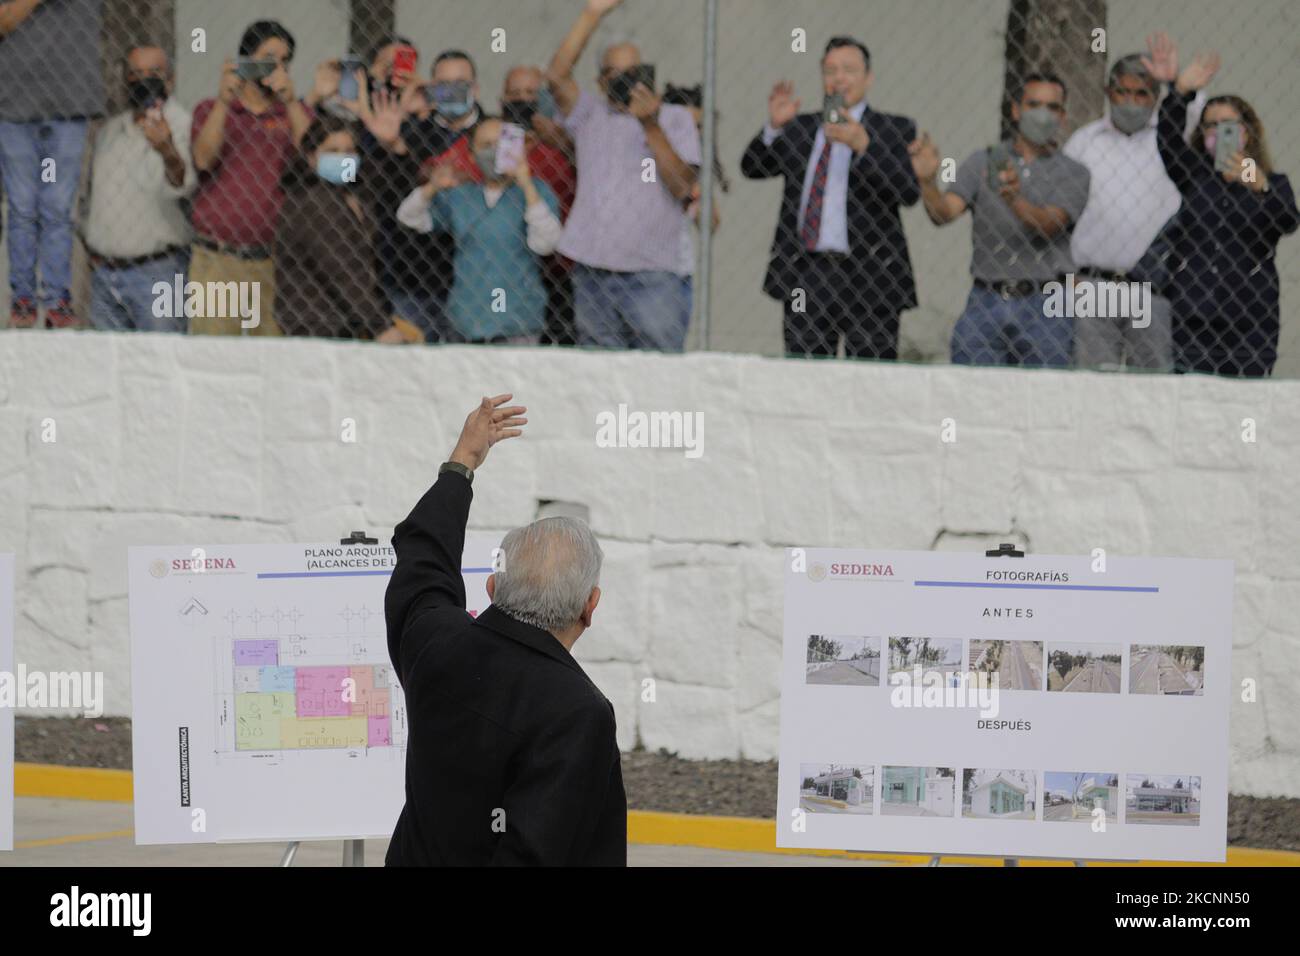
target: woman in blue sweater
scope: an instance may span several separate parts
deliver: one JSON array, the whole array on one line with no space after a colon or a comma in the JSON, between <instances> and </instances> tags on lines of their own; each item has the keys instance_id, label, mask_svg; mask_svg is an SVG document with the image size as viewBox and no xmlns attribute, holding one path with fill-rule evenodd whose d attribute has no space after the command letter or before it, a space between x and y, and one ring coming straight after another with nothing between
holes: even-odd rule
<instances>
[{"instance_id":1,"label":"woman in blue sweater","mask_svg":"<svg viewBox=\"0 0 1300 956\"><path fill-rule=\"evenodd\" d=\"M546 183L532 179L525 153L512 171L496 172L496 149L504 123L492 116L479 121L472 135L473 156L484 178L482 183L465 182L450 163L437 167L426 184L415 189L398 208L397 221L419 232L448 232L455 241L454 278L446 309L454 342L506 344L536 344L544 327L547 298L539 258L553 253L563 229L558 218L558 201Z\"/></svg>"},{"instance_id":2,"label":"woman in blue sweater","mask_svg":"<svg viewBox=\"0 0 1300 956\"><path fill-rule=\"evenodd\" d=\"M1273 171L1261 121L1252 107L1238 96L1217 96L1207 101L1199 127L1188 142L1182 137L1188 103L1214 76L1220 64L1217 54L1198 54L1180 73L1176 45L1162 32L1147 39L1150 55L1142 60L1153 77L1172 85L1160 108L1157 130L1158 149L1170 178L1182 194L1182 206L1169 227L1172 252L1169 297L1172 304L1176 372L1197 371L1240 377L1269 376L1276 360L1279 332L1279 281L1274 259L1280 238L1297 230L1300 220L1292 187L1286 175ZM1215 161L1217 140L1224 135L1229 123L1241 128L1241 148L1220 167Z\"/></svg>"}]
</instances>

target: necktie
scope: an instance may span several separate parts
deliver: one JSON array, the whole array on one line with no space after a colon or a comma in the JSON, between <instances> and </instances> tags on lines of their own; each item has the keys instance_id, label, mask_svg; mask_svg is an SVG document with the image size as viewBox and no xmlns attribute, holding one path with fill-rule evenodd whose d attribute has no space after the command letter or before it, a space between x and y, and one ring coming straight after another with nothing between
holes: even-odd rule
<instances>
[{"instance_id":1,"label":"necktie","mask_svg":"<svg viewBox=\"0 0 1300 956\"><path fill-rule=\"evenodd\" d=\"M827 139L819 156L815 169L806 206L801 234L802 241L809 251L815 251L819 237L822 209L831 152L831 142Z\"/></svg>"}]
</instances>

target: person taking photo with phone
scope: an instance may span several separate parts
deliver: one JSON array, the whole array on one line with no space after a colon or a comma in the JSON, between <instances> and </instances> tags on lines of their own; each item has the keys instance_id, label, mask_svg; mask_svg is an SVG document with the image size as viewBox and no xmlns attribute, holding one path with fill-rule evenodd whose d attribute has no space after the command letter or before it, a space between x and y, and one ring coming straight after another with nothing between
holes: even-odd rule
<instances>
[{"instance_id":1,"label":"person taking photo with phone","mask_svg":"<svg viewBox=\"0 0 1300 956\"><path fill-rule=\"evenodd\" d=\"M900 312L917 305L912 266L901 222L900 208L916 204L919 193L906 148L915 136L915 124L910 118L878 112L868 106L866 96L874 79L868 47L852 37L835 36L826 43L821 62L824 103L822 111L802 113L792 83L779 81L769 94L767 125L750 143L741 160L741 173L749 179L784 177L783 199L763 290L783 303L785 351L795 356L835 356L842 349L847 357L896 359Z\"/></svg>"},{"instance_id":2,"label":"person taking photo with phone","mask_svg":"<svg viewBox=\"0 0 1300 956\"><path fill-rule=\"evenodd\" d=\"M244 330L241 316L229 307L222 314L190 316L190 333L280 335L274 316L274 266L270 252L283 195L279 183L284 167L313 117L312 109L296 99L289 69L295 46L294 36L278 21L266 20L251 23L240 40L238 61L224 61L217 98L203 100L195 107L192 124L192 158L200 179L192 201L194 236L189 281L201 283L257 282L261 312L257 324ZM324 82L324 71L317 71L318 82Z\"/></svg>"},{"instance_id":3,"label":"person taking photo with phone","mask_svg":"<svg viewBox=\"0 0 1300 956\"><path fill-rule=\"evenodd\" d=\"M1280 238L1296 231L1300 218L1289 178L1273 169L1262 122L1254 109L1241 96L1221 95L1207 99L1200 123L1189 144L1182 136L1189 101L1216 75L1220 62L1217 54L1199 54L1180 70L1176 44L1163 32L1148 37L1149 56L1142 61L1153 77L1171 87L1161 106L1157 126L1157 143L1167 172L1182 196L1182 205L1170 228L1171 258L1169 295L1173 312L1174 366L1177 372L1198 371L1238 377L1268 377L1276 361L1279 335L1279 279L1274 259Z\"/></svg>"},{"instance_id":4,"label":"person taking photo with phone","mask_svg":"<svg viewBox=\"0 0 1300 956\"><path fill-rule=\"evenodd\" d=\"M596 29L621 0L589 0L551 60L546 78L576 152L577 192L558 251L575 262L573 273L575 321L579 345L680 351L684 348L691 310L690 299L677 272L681 233L688 223L686 209L702 157L699 136L689 111L684 106L664 105L654 90L653 67L643 63L637 46L625 42L613 43L601 51L597 81L602 97L580 88L572 72Z\"/></svg>"},{"instance_id":5,"label":"person taking photo with phone","mask_svg":"<svg viewBox=\"0 0 1300 956\"><path fill-rule=\"evenodd\" d=\"M439 165L427 182L411 192L397 212L400 223L420 233L438 232L454 241L454 278L446 309L454 341L484 344L536 344L544 327L547 299L539 258L552 254L561 234L558 200L547 184L533 179L521 135L509 150L500 145L506 124L494 117L482 119L475 128L472 141L474 159L482 175L481 183L467 182L452 164Z\"/></svg>"},{"instance_id":6,"label":"person taking photo with phone","mask_svg":"<svg viewBox=\"0 0 1300 956\"><path fill-rule=\"evenodd\" d=\"M184 331L184 315L156 315L154 286L159 282L171 287L177 276L185 275L192 233L183 201L196 186L196 174L190 159L190 111L173 100L174 72L166 51L153 45L129 49L122 67L129 107L106 121L94 134L88 195L83 195L82 233L93 267L90 319L94 328L119 330Z\"/></svg>"},{"instance_id":7,"label":"person taking photo with phone","mask_svg":"<svg viewBox=\"0 0 1300 956\"><path fill-rule=\"evenodd\" d=\"M1033 73L1023 78L1010 110L1017 129L1011 140L972 153L956 170L955 183L947 192L939 187L940 154L927 133L909 146L925 209L932 222L941 226L956 220L970 208L973 218L971 271L974 282L963 312L953 327L951 361L961 364L1065 367L1070 363L1073 339L1073 318L1047 315L1045 284L1062 281L1074 269L1070 245L1071 231L1088 201L1090 178L1089 169L1056 149L1064 137L1067 92L1064 82L1053 74Z\"/></svg>"},{"instance_id":8,"label":"person taking photo with phone","mask_svg":"<svg viewBox=\"0 0 1300 956\"><path fill-rule=\"evenodd\" d=\"M444 163L449 150L471 135L483 112L479 105L476 65L468 53L452 48L435 55L429 84L409 84L396 94L392 88L376 89L372 104L362 94L365 107L360 115L367 131L361 150L384 188L377 192L376 218L379 223L379 271L381 286L395 313L419 327L429 342L436 343L454 339L446 314L446 304L453 278L453 243L444 233L416 235L401 225L395 214L403 198ZM398 46L393 55L394 76L408 74L397 70L401 54L410 47Z\"/></svg>"}]
</instances>

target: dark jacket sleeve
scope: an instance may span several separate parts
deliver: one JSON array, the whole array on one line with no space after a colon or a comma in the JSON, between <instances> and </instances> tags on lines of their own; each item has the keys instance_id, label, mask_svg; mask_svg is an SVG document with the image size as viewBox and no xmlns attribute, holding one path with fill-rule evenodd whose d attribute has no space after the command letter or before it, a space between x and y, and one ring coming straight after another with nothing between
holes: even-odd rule
<instances>
[{"instance_id":1,"label":"dark jacket sleeve","mask_svg":"<svg viewBox=\"0 0 1300 956\"><path fill-rule=\"evenodd\" d=\"M741 159L740 168L743 176L752 179L762 179L783 175L785 171L783 160L784 140L786 132L779 132L770 145L764 144L762 130L749 143Z\"/></svg>"},{"instance_id":2,"label":"dark jacket sleeve","mask_svg":"<svg viewBox=\"0 0 1300 956\"><path fill-rule=\"evenodd\" d=\"M897 124L897 130L890 130L888 136L883 129L870 136L867 150L861 155L855 157L850 169L851 175L855 180L855 188L865 187L876 194L879 200L887 205L912 206L920 199L920 190L907 148L916 135L914 121L901 117L890 117L888 122Z\"/></svg>"},{"instance_id":3,"label":"dark jacket sleeve","mask_svg":"<svg viewBox=\"0 0 1300 956\"><path fill-rule=\"evenodd\" d=\"M594 696L548 727L541 739L523 742L513 774L507 781L503 804L505 829L494 850L491 865L566 865L587 853L608 794L618 755L614 716L608 702Z\"/></svg>"},{"instance_id":4,"label":"dark jacket sleeve","mask_svg":"<svg viewBox=\"0 0 1300 956\"><path fill-rule=\"evenodd\" d=\"M1265 241L1274 246L1283 236L1295 232L1300 224L1300 213L1290 181L1284 174L1273 174L1269 180L1269 192L1262 194L1250 193L1248 200L1254 202L1253 220Z\"/></svg>"},{"instance_id":5,"label":"dark jacket sleeve","mask_svg":"<svg viewBox=\"0 0 1300 956\"><path fill-rule=\"evenodd\" d=\"M1188 104L1195 94L1183 95L1171 86L1159 109L1157 127L1157 141L1159 152L1169 177L1179 191L1185 195L1195 187L1198 177L1213 169L1207 158L1198 154L1194 148L1187 143L1184 134Z\"/></svg>"},{"instance_id":6,"label":"dark jacket sleeve","mask_svg":"<svg viewBox=\"0 0 1300 956\"><path fill-rule=\"evenodd\" d=\"M460 569L472 492L469 481L461 475L450 471L442 473L404 521L396 526L392 541L396 554L396 564L385 595L385 612L390 658L404 686L407 671L422 650L420 635L428 635L427 627L413 633L411 626L421 615L437 609L458 609L464 615L466 604L464 584Z\"/></svg>"}]
</instances>

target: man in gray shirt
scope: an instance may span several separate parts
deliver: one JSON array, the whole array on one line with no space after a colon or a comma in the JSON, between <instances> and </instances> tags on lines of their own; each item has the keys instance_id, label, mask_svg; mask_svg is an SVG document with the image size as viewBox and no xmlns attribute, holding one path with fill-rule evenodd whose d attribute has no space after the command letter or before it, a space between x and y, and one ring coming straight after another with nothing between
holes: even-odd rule
<instances>
[{"instance_id":1,"label":"man in gray shirt","mask_svg":"<svg viewBox=\"0 0 1300 956\"><path fill-rule=\"evenodd\" d=\"M44 306L44 320L51 328L77 325L70 303L73 208L87 135L88 120L104 112L104 90L98 62L102 0L9 0L0 3L0 170L9 208L9 274L12 296L9 326L30 327L37 325L38 304ZM35 286L39 269L41 290Z\"/></svg>"},{"instance_id":2,"label":"man in gray shirt","mask_svg":"<svg viewBox=\"0 0 1300 956\"><path fill-rule=\"evenodd\" d=\"M1033 74L1025 78L1011 113L1019 128L1012 141L972 153L957 170L954 186L945 192L938 189L939 152L926 134L910 148L926 211L937 226L953 221L970 208L973 216L971 272L975 283L954 329L951 348L953 363L1065 367L1070 363L1073 334L1072 318L1045 308L1044 284L1060 281L1073 270L1069 235L1088 200L1089 170L1056 150L1064 129L1066 90L1063 82L1053 75Z\"/></svg>"}]
</instances>

